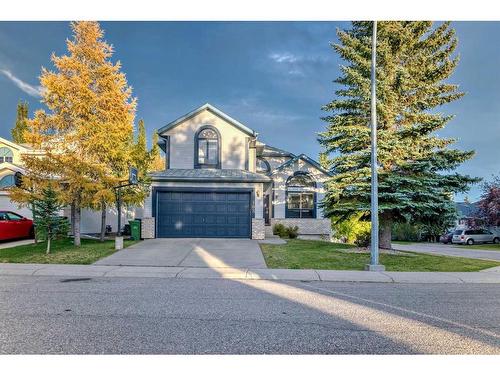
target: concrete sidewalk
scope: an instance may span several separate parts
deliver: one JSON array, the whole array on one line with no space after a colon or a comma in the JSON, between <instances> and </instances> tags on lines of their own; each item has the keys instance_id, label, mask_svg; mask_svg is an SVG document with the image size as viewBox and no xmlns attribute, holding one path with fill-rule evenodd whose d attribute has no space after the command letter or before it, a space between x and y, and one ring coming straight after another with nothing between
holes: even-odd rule
<instances>
[{"instance_id":1,"label":"concrete sidewalk","mask_svg":"<svg viewBox=\"0 0 500 375\"><path fill-rule=\"evenodd\" d=\"M179 278L252 280L336 281L341 282L411 283L449 283L453 284L470 283L500 283L500 266L479 272L378 272L356 271L316 270L237 268L158 267L144 266L119 266L85 265L28 264L17 264L7 263L0 265L0 275L54 276L67 278L118 277L130 277Z\"/></svg>"}]
</instances>

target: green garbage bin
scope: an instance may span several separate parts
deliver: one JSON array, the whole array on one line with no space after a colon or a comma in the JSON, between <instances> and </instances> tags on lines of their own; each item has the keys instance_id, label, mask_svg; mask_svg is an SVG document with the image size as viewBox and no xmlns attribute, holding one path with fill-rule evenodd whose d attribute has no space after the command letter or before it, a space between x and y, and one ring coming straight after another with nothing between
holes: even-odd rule
<instances>
[{"instance_id":1,"label":"green garbage bin","mask_svg":"<svg viewBox=\"0 0 500 375\"><path fill-rule=\"evenodd\" d=\"M136 219L134 220L129 221L131 234L131 238L134 240L139 241L141 238L141 221Z\"/></svg>"}]
</instances>

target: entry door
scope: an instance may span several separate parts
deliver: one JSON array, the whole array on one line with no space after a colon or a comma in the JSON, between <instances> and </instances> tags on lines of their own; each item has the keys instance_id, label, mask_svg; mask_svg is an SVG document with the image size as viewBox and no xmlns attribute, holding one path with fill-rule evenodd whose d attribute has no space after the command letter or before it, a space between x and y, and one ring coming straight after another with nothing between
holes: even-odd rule
<instances>
[{"instance_id":1,"label":"entry door","mask_svg":"<svg viewBox=\"0 0 500 375\"><path fill-rule=\"evenodd\" d=\"M251 234L251 225L250 192L216 191L209 192L195 191L158 191L157 196L157 237L201 237L224 238L249 238Z\"/></svg>"}]
</instances>

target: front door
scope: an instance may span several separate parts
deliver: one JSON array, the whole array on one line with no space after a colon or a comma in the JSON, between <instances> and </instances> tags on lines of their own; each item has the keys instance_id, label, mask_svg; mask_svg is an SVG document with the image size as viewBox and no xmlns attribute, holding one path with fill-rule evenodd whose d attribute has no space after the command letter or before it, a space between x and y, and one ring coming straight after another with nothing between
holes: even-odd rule
<instances>
[{"instance_id":1,"label":"front door","mask_svg":"<svg viewBox=\"0 0 500 375\"><path fill-rule=\"evenodd\" d=\"M267 193L264 197L264 215L265 223L266 225L270 225L270 195L268 194Z\"/></svg>"}]
</instances>

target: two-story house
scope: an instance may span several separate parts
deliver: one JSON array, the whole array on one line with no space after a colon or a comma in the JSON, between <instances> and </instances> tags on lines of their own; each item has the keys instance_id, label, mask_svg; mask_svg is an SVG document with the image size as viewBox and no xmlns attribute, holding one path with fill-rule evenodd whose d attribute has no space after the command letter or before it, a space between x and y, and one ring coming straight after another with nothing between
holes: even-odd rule
<instances>
[{"instance_id":1,"label":"two-story house","mask_svg":"<svg viewBox=\"0 0 500 375\"><path fill-rule=\"evenodd\" d=\"M318 235L331 236L330 220L324 218L319 204L324 195L323 184L330 174L315 161L303 154L298 155L266 145L258 140L258 133L209 104L205 105L171 122L158 130L160 146L165 153L165 170L151 174L152 180L151 192L144 205L142 234L144 238L163 237L232 237L262 239L274 223L280 222L286 225L298 226L300 235Z\"/></svg>"}]
</instances>

